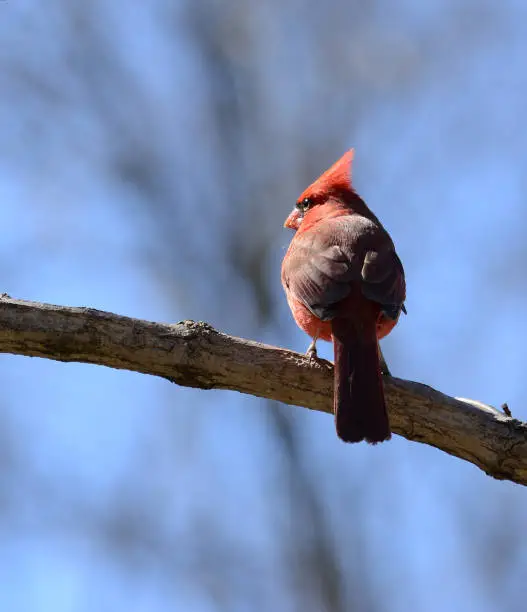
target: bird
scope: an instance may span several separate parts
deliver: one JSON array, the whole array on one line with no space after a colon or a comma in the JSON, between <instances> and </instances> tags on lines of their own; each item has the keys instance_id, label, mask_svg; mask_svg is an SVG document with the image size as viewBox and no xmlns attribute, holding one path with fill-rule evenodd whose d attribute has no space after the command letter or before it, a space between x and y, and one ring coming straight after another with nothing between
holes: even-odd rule
<instances>
[{"instance_id":1,"label":"bird","mask_svg":"<svg viewBox=\"0 0 527 612\"><path fill-rule=\"evenodd\" d=\"M390 236L379 220L355 190L352 183L352 166L355 149L350 149L300 195L283 226L295 231L282 263L281 278L287 301L297 325L313 339L306 354L316 360L316 341L323 340L332 342L334 351L334 412L337 436L343 441L351 443L363 441L374 444L390 439L391 431L385 399L381 368L382 353L377 342L391 332L405 308L406 288L404 269Z\"/></svg>"}]
</instances>

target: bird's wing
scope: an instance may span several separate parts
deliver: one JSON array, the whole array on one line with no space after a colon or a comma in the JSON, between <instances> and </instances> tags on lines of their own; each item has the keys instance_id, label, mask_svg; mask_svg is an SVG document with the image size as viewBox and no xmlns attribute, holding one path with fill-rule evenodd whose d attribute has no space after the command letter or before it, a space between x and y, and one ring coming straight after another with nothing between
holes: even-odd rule
<instances>
[{"instance_id":1,"label":"bird's wing","mask_svg":"<svg viewBox=\"0 0 527 612\"><path fill-rule=\"evenodd\" d=\"M392 319L397 319L400 313L404 308L405 292L406 292L404 272L402 264L395 250L391 249L370 250L366 252L364 259L361 273L362 277L362 292L365 297L380 304L385 314Z\"/></svg>"},{"instance_id":2,"label":"bird's wing","mask_svg":"<svg viewBox=\"0 0 527 612\"><path fill-rule=\"evenodd\" d=\"M335 317L338 304L351 293L354 287L361 288L363 295L368 299L379 303L388 316L396 318L401 310L405 296L404 274L401 263L395 252L390 238L381 226L358 215L348 215L324 221L295 235L282 267L282 280L287 290L316 316L324 321Z\"/></svg>"}]
</instances>

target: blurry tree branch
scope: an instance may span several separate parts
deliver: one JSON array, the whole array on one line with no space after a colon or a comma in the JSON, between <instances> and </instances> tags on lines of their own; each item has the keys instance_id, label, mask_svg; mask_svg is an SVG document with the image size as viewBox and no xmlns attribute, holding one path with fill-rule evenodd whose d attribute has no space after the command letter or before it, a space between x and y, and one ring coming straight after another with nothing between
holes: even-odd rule
<instances>
[{"instance_id":1,"label":"blurry tree branch","mask_svg":"<svg viewBox=\"0 0 527 612\"><path fill-rule=\"evenodd\" d=\"M332 365L325 361L311 362L303 355L288 350L222 334L203 322L184 321L176 324L155 323L88 308L66 307L12 299L5 294L0 297L0 352L46 358L60 361L90 363L163 377L180 385L205 389L228 389L328 413L332 413ZM393 431L408 439L428 444L474 464L494 478L510 480L523 485L527 485L527 425L491 407L476 401L455 399L422 384L391 377L384 380Z\"/></svg>"}]
</instances>

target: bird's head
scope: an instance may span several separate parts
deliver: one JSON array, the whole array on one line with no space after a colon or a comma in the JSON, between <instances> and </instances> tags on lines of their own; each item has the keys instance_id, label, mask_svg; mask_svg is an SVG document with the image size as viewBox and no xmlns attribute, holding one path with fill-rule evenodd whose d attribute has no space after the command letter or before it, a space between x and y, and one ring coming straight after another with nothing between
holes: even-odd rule
<instances>
[{"instance_id":1,"label":"bird's head","mask_svg":"<svg viewBox=\"0 0 527 612\"><path fill-rule=\"evenodd\" d=\"M332 203L332 209L346 208L349 196L356 195L352 187L352 163L354 155L354 149L350 149L300 195L293 210L286 219L284 227L295 230L299 229L304 219L311 217L320 217L325 216L324 204Z\"/></svg>"}]
</instances>

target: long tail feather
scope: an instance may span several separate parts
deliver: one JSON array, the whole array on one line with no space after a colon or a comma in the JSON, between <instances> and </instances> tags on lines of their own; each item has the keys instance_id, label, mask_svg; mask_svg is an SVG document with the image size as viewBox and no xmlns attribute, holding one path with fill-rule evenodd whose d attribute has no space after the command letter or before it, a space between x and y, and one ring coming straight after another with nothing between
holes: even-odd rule
<instances>
[{"instance_id":1,"label":"long tail feather","mask_svg":"<svg viewBox=\"0 0 527 612\"><path fill-rule=\"evenodd\" d=\"M337 434L344 442L359 442L363 440L374 444L391 438L391 431L385 403L383 386L380 368L375 324L373 320L371 325L358 327L351 318L335 318L332 323L335 365L334 374L334 406Z\"/></svg>"}]
</instances>

